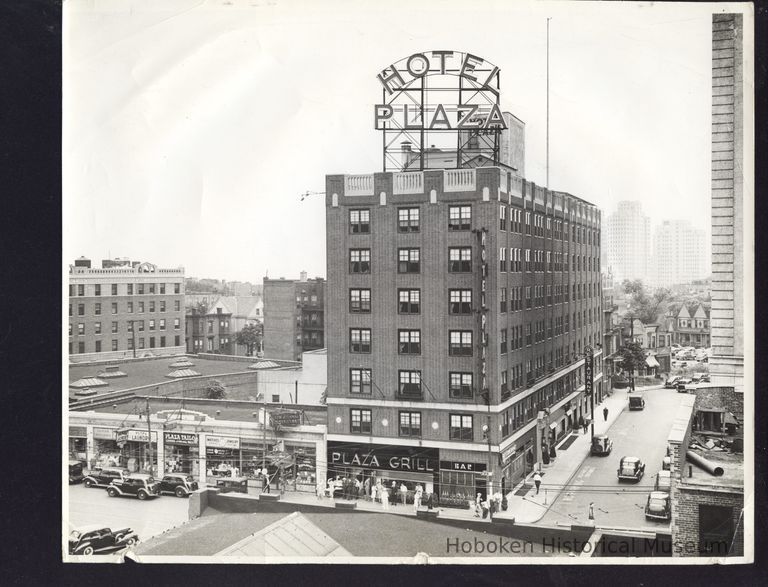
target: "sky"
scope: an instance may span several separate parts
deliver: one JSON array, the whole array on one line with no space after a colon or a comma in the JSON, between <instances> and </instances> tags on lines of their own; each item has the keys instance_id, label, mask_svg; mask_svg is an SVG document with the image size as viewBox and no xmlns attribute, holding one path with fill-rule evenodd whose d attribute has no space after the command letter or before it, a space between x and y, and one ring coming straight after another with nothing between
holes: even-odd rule
<instances>
[{"instance_id":1,"label":"sky","mask_svg":"<svg viewBox=\"0 0 768 587\"><path fill-rule=\"evenodd\" d=\"M325 197L317 195L299 201L305 191L324 192L325 174L378 172L382 167L381 136L373 127L373 107L382 97L377 75L387 65L414 53L442 49L474 53L501 68L501 106L526 122L526 179L545 185L546 79L546 17L550 18L550 187L591 201L609 214L618 200L640 200L653 225L669 218L686 219L710 235L711 13L724 5L539 2L390 0L383 2L244 0L70 0L64 4L64 226L63 259L65 266L81 255L94 259L128 257L168 267L185 266L187 276L259 282L264 276L294 278L304 269L312 276L325 276Z\"/></svg>"}]
</instances>

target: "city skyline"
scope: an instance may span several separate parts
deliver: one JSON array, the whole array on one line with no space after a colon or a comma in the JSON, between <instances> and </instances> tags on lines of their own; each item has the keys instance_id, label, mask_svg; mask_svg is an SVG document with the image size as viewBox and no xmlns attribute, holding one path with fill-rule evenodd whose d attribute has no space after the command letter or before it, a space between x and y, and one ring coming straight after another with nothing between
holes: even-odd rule
<instances>
[{"instance_id":1,"label":"city skyline","mask_svg":"<svg viewBox=\"0 0 768 587\"><path fill-rule=\"evenodd\" d=\"M322 197L299 198L304 191L322 191L324 174L381 171L380 135L373 129L372 110L382 93L375 74L409 53L438 48L472 51L501 67L501 107L526 123L527 180L545 183L545 99L546 17L551 16L550 188L584 196L607 213L618 199L642 199L654 224L667 217L686 217L709 233L709 75L711 7L561 4L518 5L503 12L481 4L490 19L505 19L516 32L512 37L468 29L461 14L447 7L441 12L413 9L407 22L392 26L383 9L354 10L348 2L325 3L325 13L291 4L269 9L234 1L228 6L176 4L176 8L129 11L127 4L113 3L97 10L77 2L66 5L72 18L65 20L64 154L64 258L106 258L109 252L168 266L184 266L188 274L251 281L266 276L325 275ZM283 218L302 239L284 239L284 224Z\"/></svg>"}]
</instances>

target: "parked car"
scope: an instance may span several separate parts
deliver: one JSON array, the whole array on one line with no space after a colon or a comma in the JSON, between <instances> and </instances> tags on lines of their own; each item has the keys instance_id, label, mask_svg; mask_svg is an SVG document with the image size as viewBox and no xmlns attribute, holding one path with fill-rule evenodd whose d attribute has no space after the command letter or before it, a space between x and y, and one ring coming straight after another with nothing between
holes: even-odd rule
<instances>
[{"instance_id":1,"label":"parked car","mask_svg":"<svg viewBox=\"0 0 768 587\"><path fill-rule=\"evenodd\" d=\"M188 497L190 493L198 489L198 484L192 476L182 473L171 473L164 475L159 484L159 491L161 494L166 493L174 494L178 497Z\"/></svg>"},{"instance_id":2,"label":"parked car","mask_svg":"<svg viewBox=\"0 0 768 587\"><path fill-rule=\"evenodd\" d=\"M647 519L667 521L670 520L671 514L670 500L668 492L654 491L649 494L645 509L645 516Z\"/></svg>"},{"instance_id":3,"label":"parked car","mask_svg":"<svg viewBox=\"0 0 768 587\"><path fill-rule=\"evenodd\" d=\"M140 540L138 536L130 527L114 531L109 528L96 525L82 526L72 531L69 536L69 555L87 555L111 553L132 546Z\"/></svg>"},{"instance_id":4,"label":"parked car","mask_svg":"<svg viewBox=\"0 0 768 587\"><path fill-rule=\"evenodd\" d=\"M604 435L595 435L592 440L591 451L591 455L606 455L610 454L613 445L612 441L608 436L603 434Z\"/></svg>"},{"instance_id":5,"label":"parked car","mask_svg":"<svg viewBox=\"0 0 768 587\"><path fill-rule=\"evenodd\" d=\"M631 392L628 397L629 399L629 410L643 410L645 406L644 396L642 392Z\"/></svg>"},{"instance_id":6,"label":"parked car","mask_svg":"<svg viewBox=\"0 0 768 587\"><path fill-rule=\"evenodd\" d=\"M662 461L662 471L669 471L671 468L671 455L672 451L670 445L667 445L666 454Z\"/></svg>"},{"instance_id":7,"label":"parked car","mask_svg":"<svg viewBox=\"0 0 768 587\"><path fill-rule=\"evenodd\" d=\"M83 472L83 464L81 461L73 460L69 460L69 484L76 484L81 482L84 480L85 476Z\"/></svg>"},{"instance_id":8,"label":"parked car","mask_svg":"<svg viewBox=\"0 0 768 587\"><path fill-rule=\"evenodd\" d=\"M687 392L687 386L691 384L692 380L690 379L684 378L679 380L676 384L676 388L678 393L683 393Z\"/></svg>"},{"instance_id":9,"label":"parked car","mask_svg":"<svg viewBox=\"0 0 768 587\"><path fill-rule=\"evenodd\" d=\"M695 373L697 374L693 374L691 378L692 383L699 383L701 380L703 376L703 374L699 373Z\"/></svg>"},{"instance_id":10,"label":"parked car","mask_svg":"<svg viewBox=\"0 0 768 587\"><path fill-rule=\"evenodd\" d=\"M248 493L247 482L247 478L243 477L229 477L227 478L220 478L216 480L216 488L222 493L236 492L241 493Z\"/></svg>"},{"instance_id":11,"label":"parked car","mask_svg":"<svg viewBox=\"0 0 768 587\"><path fill-rule=\"evenodd\" d=\"M662 470L657 473L654 488L656 491L671 492L671 472L668 470Z\"/></svg>"},{"instance_id":12,"label":"parked car","mask_svg":"<svg viewBox=\"0 0 768 587\"><path fill-rule=\"evenodd\" d=\"M705 383L705 382L708 383L710 382L710 375L708 374L704 374L701 379L700 382Z\"/></svg>"},{"instance_id":13,"label":"parked car","mask_svg":"<svg viewBox=\"0 0 768 587\"><path fill-rule=\"evenodd\" d=\"M111 484L115 480L121 480L127 477L130 473L127 469L120 467L104 467L102 468L93 468L84 478L84 483L86 487L105 487Z\"/></svg>"},{"instance_id":14,"label":"parked car","mask_svg":"<svg viewBox=\"0 0 768 587\"><path fill-rule=\"evenodd\" d=\"M681 379L681 376L677 375L673 376L670 376L666 381L664 385L665 388L670 389L675 389L677 381Z\"/></svg>"},{"instance_id":15,"label":"parked car","mask_svg":"<svg viewBox=\"0 0 768 587\"><path fill-rule=\"evenodd\" d=\"M115 479L107 488L107 492L110 497L125 496L136 497L141 500L156 497L160 495L159 488L160 484L150 475L146 474L130 474L124 479Z\"/></svg>"},{"instance_id":16,"label":"parked car","mask_svg":"<svg viewBox=\"0 0 768 587\"><path fill-rule=\"evenodd\" d=\"M618 480L629 480L638 481L644 476L645 464L637 457L629 456L625 456L620 459L619 467L617 471Z\"/></svg>"},{"instance_id":17,"label":"parked car","mask_svg":"<svg viewBox=\"0 0 768 587\"><path fill-rule=\"evenodd\" d=\"M615 376L612 380L612 384L614 389L623 389L629 387L629 379L623 376L619 375L620 376Z\"/></svg>"}]
</instances>

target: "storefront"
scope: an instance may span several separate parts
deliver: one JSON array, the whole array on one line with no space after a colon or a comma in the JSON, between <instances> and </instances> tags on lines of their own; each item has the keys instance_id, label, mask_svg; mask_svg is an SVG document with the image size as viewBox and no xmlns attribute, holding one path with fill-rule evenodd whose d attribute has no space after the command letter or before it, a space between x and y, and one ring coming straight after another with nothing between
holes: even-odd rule
<instances>
[{"instance_id":1,"label":"storefront","mask_svg":"<svg viewBox=\"0 0 768 587\"><path fill-rule=\"evenodd\" d=\"M380 482L390 489L390 501L394 499L391 495L391 488L396 488L396 498L399 502L401 498L400 489L401 485L405 485L407 490L406 494L408 502L413 503L413 494L417 485L421 485L425 495L432 493L439 494L440 474L439 451L435 448L350 443L329 441L327 450L328 460L328 479L340 479L347 478L358 479L370 496L370 488Z\"/></svg>"},{"instance_id":2,"label":"storefront","mask_svg":"<svg viewBox=\"0 0 768 587\"><path fill-rule=\"evenodd\" d=\"M171 432L164 432L164 451L165 473L186 473L198 477L200 473L199 468L199 441L197 433Z\"/></svg>"},{"instance_id":3,"label":"storefront","mask_svg":"<svg viewBox=\"0 0 768 587\"><path fill-rule=\"evenodd\" d=\"M439 505L447 507L460 507L464 508L475 502L478 492L485 500L487 488L487 464L478 462L452 461L440 460Z\"/></svg>"},{"instance_id":4,"label":"storefront","mask_svg":"<svg viewBox=\"0 0 768 587\"><path fill-rule=\"evenodd\" d=\"M157 432L152 431L152 447L150 456L149 438L149 434L148 430L132 429L126 430L118 430L115 435L116 443L120 449L120 464L132 472L149 471L151 466L157 464Z\"/></svg>"},{"instance_id":5,"label":"storefront","mask_svg":"<svg viewBox=\"0 0 768 587\"><path fill-rule=\"evenodd\" d=\"M535 461L535 454L534 445L536 436L535 430L531 430L531 432L503 450L501 454L502 470L502 493L506 494L525 478L527 474L533 470Z\"/></svg>"},{"instance_id":6,"label":"storefront","mask_svg":"<svg viewBox=\"0 0 768 587\"><path fill-rule=\"evenodd\" d=\"M121 466L121 451L116 441L116 436L117 428L93 427L93 442L92 457L89 459L88 468L112 466Z\"/></svg>"},{"instance_id":7,"label":"storefront","mask_svg":"<svg viewBox=\"0 0 768 587\"><path fill-rule=\"evenodd\" d=\"M77 460L85 462L87 458L87 427L83 426L69 426L69 455L70 459Z\"/></svg>"},{"instance_id":8,"label":"storefront","mask_svg":"<svg viewBox=\"0 0 768 587\"><path fill-rule=\"evenodd\" d=\"M214 435L208 433L205 440L205 447L206 465L208 477L221 476L241 476L243 469L241 442L240 437Z\"/></svg>"},{"instance_id":9,"label":"storefront","mask_svg":"<svg viewBox=\"0 0 768 587\"><path fill-rule=\"evenodd\" d=\"M316 451L314 445L304 444L285 443L285 450L291 457L290 461L291 466L285 470L287 488L298 491L315 493L317 485L316 462Z\"/></svg>"}]
</instances>

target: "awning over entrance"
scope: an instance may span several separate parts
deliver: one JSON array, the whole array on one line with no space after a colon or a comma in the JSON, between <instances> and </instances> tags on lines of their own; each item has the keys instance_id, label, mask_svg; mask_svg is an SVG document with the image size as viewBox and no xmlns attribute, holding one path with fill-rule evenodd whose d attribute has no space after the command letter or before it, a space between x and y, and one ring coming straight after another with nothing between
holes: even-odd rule
<instances>
[{"instance_id":1,"label":"awning over entrance","mask_svg":"<svg viewBox=\"0 0 768 587\"><path fill-rule=\"evenodd\" d=\"M660 366L657 360L652 356L648 356L645 361L647 366L650 368L656 368Z\"/></svg>"}]
</instances>

